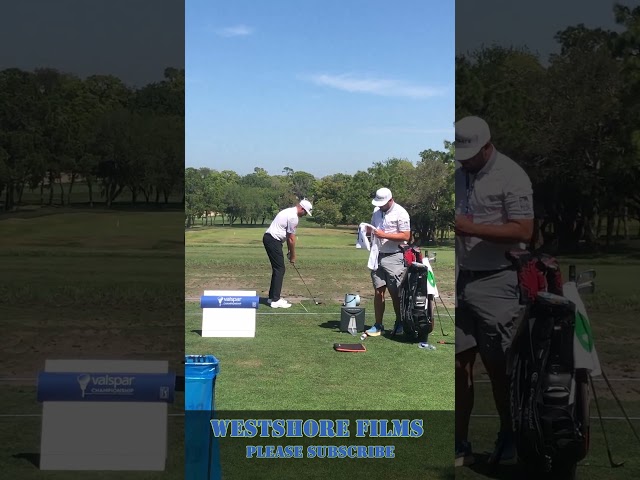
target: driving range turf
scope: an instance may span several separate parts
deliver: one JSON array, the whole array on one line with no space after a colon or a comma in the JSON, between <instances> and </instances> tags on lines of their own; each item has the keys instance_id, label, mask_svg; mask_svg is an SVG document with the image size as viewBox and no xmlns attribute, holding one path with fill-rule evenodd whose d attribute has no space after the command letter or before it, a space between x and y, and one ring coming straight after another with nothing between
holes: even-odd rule
<instances>
[{"instance_id":1,"label":"driving range turf","mask_svg":"<svg viewBox=\"0 0 640 480\"><path fill-rule=\"evenodd\" d=\"M268 297L271 269L262 242L265 227L204 227L186 233L186 266L185 341L187 354L214 354L221 363L216 385L216 406L222 410L265 409L282 410L453 410L453 375L454 335L453 323L440 303L442 327L449 336L443 337L438 323L430 340L437 345L434 351L419 349L417 343L412 344L385 336L367 338L363 343L368 350L363 353L340 353L333 350L333 343L360 343L360 337L339 331L340 311L346 293L359 294L366 313L365 323L367 327L373 324L373 289L367 264L368 251L355 248L355 229L312 228L301 222L297 235L297 267L301 276L289 265L286 271L282 296L294 305L288 309L273 309L265 305L258 307L255 338L204 338L200 336L202 316L199 299L205 290L226 289L255 290L260 297ZM454 271L452 247L437 248L437 261L433 266L437 283L452 315L453 311L451 299ZM389 330L393 325L395 317L390 299L386 306L384 325ZM450 344L437 344L437 340L446 340ZM323 304L314 305L313 296Z\"/></svg>"}]
</instances>

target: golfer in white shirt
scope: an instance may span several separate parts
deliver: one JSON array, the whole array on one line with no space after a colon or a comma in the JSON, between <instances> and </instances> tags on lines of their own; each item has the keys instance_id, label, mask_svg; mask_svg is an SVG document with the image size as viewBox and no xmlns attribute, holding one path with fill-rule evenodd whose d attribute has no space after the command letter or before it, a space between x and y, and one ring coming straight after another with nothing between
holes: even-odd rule
<instances>
[{"instance_id":1,"label":"golfer in white shirt","mask_svg":"<svg viewBox=\"0 0 640 480\"><path fill-rule=\"evenodd\" d=\"M373 212L371 223L375 229L368 228L369 233L373 232L380 242L378 257L378 268L370 273L375 290L374 304L375 324L366 333L370 336L379 336L384 331L383 318L385 307L385 293L388 289L392 301L396 317L394 329L396 334L401 334L399 287L402 274L404 270L404 256L399 247L410 239L410 217L407 211L393 200L391 191L387 188L380 188L371 203L377 208Z\"/></svg>"},{"instance_id":2,"label":"golfer in white shirt","mask_svg":"<svg viewBox=\"0 0 640 480\"><path fill-rule=\"evenodd\" d=\"M311 216L312 209L312 205L308 200L304 199L299 202L296 206L285 209L278 213L263 236L263 243L272 267L272 272L268 302L272 308L287 308L292 307L290 303L280 296L285 272L285 267L282 244L286 241L288 249L287 257L292 265L296 260L296 252L295 248L296 240L296 234L299 218L306 215Z\"/></svg>"}]
</instances>

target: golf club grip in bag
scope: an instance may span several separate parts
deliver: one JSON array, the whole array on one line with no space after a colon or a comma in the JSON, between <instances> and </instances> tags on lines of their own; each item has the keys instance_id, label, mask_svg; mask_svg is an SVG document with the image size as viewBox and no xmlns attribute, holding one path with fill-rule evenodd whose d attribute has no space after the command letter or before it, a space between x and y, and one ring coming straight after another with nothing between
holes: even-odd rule
<instances>
[{"instance_id":1,"label":"golf club grip in bag","mask_svg":"<svg viewBox=\"0 0 640 480\"><path fill-rule=\"evenodd\" d=\"M401 320L405 336L410 342L427 342L428 336L433 331L433 295L427 294L427 282L428 268L421 263L415 262L408 266L403 276L400 286L400 310Z\"/></svg>"}]
</instances>

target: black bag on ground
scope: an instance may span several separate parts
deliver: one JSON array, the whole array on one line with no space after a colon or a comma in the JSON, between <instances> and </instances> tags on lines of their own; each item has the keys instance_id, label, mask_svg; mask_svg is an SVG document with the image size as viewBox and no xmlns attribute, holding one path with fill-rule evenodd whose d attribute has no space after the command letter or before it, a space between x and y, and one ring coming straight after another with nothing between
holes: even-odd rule
<instances>
[{"instance_id":1,"label":"black bag on ground","mask_svg":"<svg viewBox=\"0 0 640 480\"><path fill-rule=\"evenodd\" d=\"M427 342L428 336L433 331L433 295L427 295L427 283L428 267L421 263L414 262L405 269L399 291L401 321L406 339L412 342Z\"/></svg>"},{"instance_id":2,"label":"black bag on ground","mask_svg":"<svg viewBox=\"0 0 640 480\"><path fill-rule=\"evenodd\" d=\"M546 473L554 474L559 478L573 478L576 463L586 457L589 445L589 401L588 378L586 371L575 369L573 350L575 323L575 304L563 296L558 294L562 284L557 262L551 257L519 252L506 254L518 269L522 303L526 305L526 312L515 336L511 351L510 375L511 379L510 404L519 460L535 475Z\"/></svg>"}]
</instances>

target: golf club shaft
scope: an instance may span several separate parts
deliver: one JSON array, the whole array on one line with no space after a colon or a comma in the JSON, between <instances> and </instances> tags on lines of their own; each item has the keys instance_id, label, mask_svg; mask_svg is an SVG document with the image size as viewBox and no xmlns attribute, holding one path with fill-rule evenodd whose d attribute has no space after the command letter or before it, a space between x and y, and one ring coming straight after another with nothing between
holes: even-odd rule
<instances>
[{"instance_id":1,"label":"golf club shaft","mask_svg":"<svg viewBox=\"0 0 640 480\"><path fill-rule=\"evenodd\" d=\"M600 409L596 391L594 383L591 375L589 375L589 379L594 396L594 401L597 409L602 431L604 438L610 465L613 468L621 466L625 462L616 463L613 459L609 444Z\"/></svg>"},{"instance_id":2,"label":"golf club shaft","mask_svg":"<svg viewBox=\"0 0 640 480\"><path fill-rule=\"evenodd\" d=\"M437 304L434 298L434 304L436 312L438 319L438 323L440 324L441 332L443 336L447 336L449 335L445 333L443 329L442 323L440 320L440 316ZM435 317L434 320L435 322Z\"/></svg>"},{"instance_id":3,"label":"golf club shaft","mask_svg":"<svg viewBox=\"0 0 640 480\"><path fill-rule=\"evenodd\" d=\"M293 262L292 264L294 268L298 274L303 283L307 289L314 302L315 303L317 304L318 303L313 295L310 290L299 271Z\"/></svg>"},{"instance_id":4,"label":"golf club shaft","mask_svg":"<svg viewBox=\"0 0 640 480\"><path fill-rule=\"evenodd\" d=\"M455 326L455 322L453 318L449 312L442 298L443 297L439 297L441 302L447 313L447 314L454 324Z\"/></svg>"},{"instance_id":5,"label":"golf club shaft","mask_svg":"<svg viewBox=\"0 0 640 480\"><path fill-rule=\"evenodd\" d=\"M626 412L623 406L618 397L613 389L611 384L603 370L601 373L616 402L620 408L636 439L640 442L640 438Z\"/></svg>"}]
</instances>

